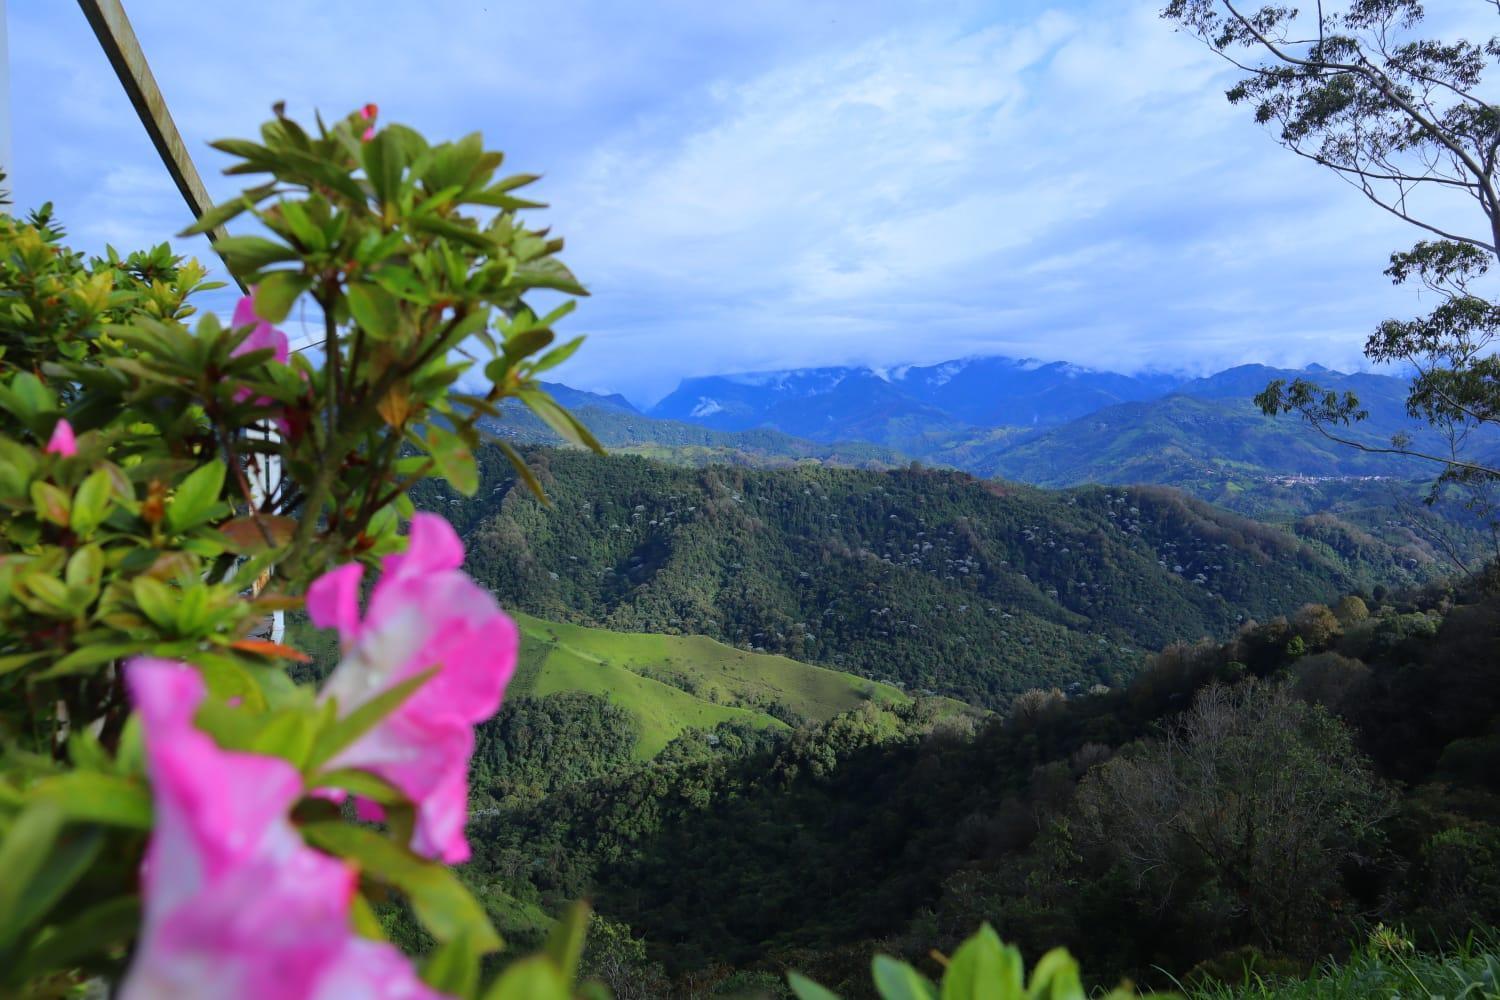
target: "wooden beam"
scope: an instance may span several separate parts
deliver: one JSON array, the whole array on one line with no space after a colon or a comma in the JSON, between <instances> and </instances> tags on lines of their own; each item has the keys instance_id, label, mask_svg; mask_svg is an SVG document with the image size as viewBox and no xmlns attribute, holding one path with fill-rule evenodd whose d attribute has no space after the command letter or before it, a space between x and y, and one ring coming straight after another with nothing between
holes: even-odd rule
<instances>
[{"instance_id":1,"label":"wooden beam","mask_svg":"<svg viewBox=\"0 0 1500 1000\"><path fill-rule=\"evenodd\" d=\"M120 0L79 0L80 6L169 173L181 193L195 220L212 207L212 202L170 114ZM227 235L221 226L207 233L212 244ZM242 291L247 290L240 279L229 272Z\"/></svg>"}]
</instances>

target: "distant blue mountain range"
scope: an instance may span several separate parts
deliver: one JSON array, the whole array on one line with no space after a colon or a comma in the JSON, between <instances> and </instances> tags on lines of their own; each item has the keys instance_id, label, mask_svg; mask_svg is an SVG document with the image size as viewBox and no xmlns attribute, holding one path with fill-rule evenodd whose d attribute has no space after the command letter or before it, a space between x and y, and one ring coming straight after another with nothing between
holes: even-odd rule
<instances>
[{"instance_id":1,"label":"distant blue mountain range","mask_svg":"<svg viewBox=\"0 0 1500 1000\"><path fill-rule=\"evenodd\" d=\"M897 447L971 428L1047 429L1121 404L1155 401L1176 392L1204 399L1251 399L1271 378L1305 375L1338 389L1351 388L1382 403L1405 396L1403 379L1371 374L1346 375L1315 366L1298 373L1244 364L1202 379L1167 373L1128 375L1058 362L1047 363L1001 357L980 357L927 366L905 366L884 371L863 367L830 367L688 378L647 412L654 417L690 422L722 430L772 429L817 441L862 440Z\"/></svg>"},{"instance_id":2,"label":"distant blue mountain range","mask_svg":"<svg viewBox=\"0 0 1500 1000\"><path fill-rule=\"evenodd\" d=\"M1407 434L1422 449L1441 454L1444 442L1405 413L1407 379L1368 373L1343 373L1315 365L1296 371L1246 364L1200 378L1162 373L1128 375L1060 363L988 357L882 370L863 367L827 367L690 378L643 414L619 396L603 396L553 385L552 390L566 406L610 412L612 434L636 446L658 436L663 444L685 442L691 424L718 435L712 447L734 449L734 434L776 434L825 446L861 443L903 456L1051 487L1091 482L1156 482L1181 486L1218 498L1227 482L1290 476L1425 478L1436 470L1431 463L1341 446L1293 417L1268 418L1255 407L1252 399L1273 379L1309 378L1329 390L1354 392L1371 413L1369 419L1340 432L1373 448L1385 446L1395 434ZM1500 435L1488 434L1473 442L1484 460L1500 460ZM788 448L764 437L755 439L758 449Z\"/></svg>"}]
</instances>

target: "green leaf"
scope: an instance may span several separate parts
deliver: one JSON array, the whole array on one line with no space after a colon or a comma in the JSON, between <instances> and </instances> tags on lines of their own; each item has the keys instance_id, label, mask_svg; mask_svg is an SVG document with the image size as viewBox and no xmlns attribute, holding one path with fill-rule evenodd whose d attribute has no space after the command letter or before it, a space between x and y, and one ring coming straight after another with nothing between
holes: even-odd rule
<instances>
[{"instance_id":1,"label":"green leaf","mask_svg":"<svg viewBox=\"0 0 1500 1000\"><path fill-rule=\"evenodd\" d=\"M166 519L169 527L178 532L197 526L212 517L218 508L227 470L222 460L216 458L188 475L177 488L167 508Z\"/></svg>"},{"instance_id":2,"label":"green leaf","mask_svg":"<svg viewBox=\"0 0 1500 1000\"><path fill-rule=\"evenodd\" d=\"M207 233L218 228L250 208L248 201L242 196L237 197L212 207L203 213L194 224L177 234L182 237Z\"/></svg>"},{"instance_id":3,"label":"green leaf","mask_svg":"<svg viewBox=\"0 0 1500 1000\"><path fill-rule=\"evenodd\" d=\"M437 426L429 426L424 443L440 474L452 484L455 489L466 496L473 496L478 490L478 468L472 451L467 443L457 434Z\"/></svg>"},{"instance_id":4,"label":"green leaf","mask_svg":"<svg viewBox=\"0 0 1500 1000\"><path fill-rule=\"evenodd\" d=\"M407 797L401 790L384 779L369 772L353 768L342 768L315 774L309 780L309 785L321 789L338 789L382 805L393 805L408 802Z\"/></svg>"},{"instance_id":5,"label":"green leaf","mask_svg":"<svg viewBox=\"0 0 1500 1000\"><path fill-rule=\"evenodd\" d=\"M439 863L427 861L373 830L339 821L308 823L301 828L306 839L319 848L356 863L365 874L394 886L405 894L418 918L437 940L445 943L466 932L478 952L487 953L502 947L502 941L491 925L483 908L469 893L451 870Z\"/></svg>"},{"instance_id":6,"label":"green leaf","mask_svg":"<svg viewBox=\"0 0 1500 1000\"><path fill-rule=\"evenodd\" d=\"M498 438L492 438L493 442L498 445L517 473L531 492L543 505L550 506L550 502L541 483L519 452L507 442Z\"/></svg>"},{"instance_id":7,"label":"green leaf","mask_svg":"<svg viewBox=\"0 0 1500 1000\"><path fill-rule=\"evenodd\" d=\"M142 651L142 642L128 643L95 643L78 649L55 661L44 671L36 676L39 681L74 674L91 672L98 666ZM0 666L0 673L5 672Z\"/></svg>"},{"instance_id":8,"label":"green leaf","mask_svg":"<svg viewBox=\"0 0 1500 1000\"><path fill-rule=\"evenodd\" d=\"M1037 962L1028 985L1028 995L1033 998L1053 1000L1085 1000L1087 995L1083 988L1078 964L1064 948L1055 948L1047 953Z\"/></svg>"},{"instance_id":9,"label":"green leaf","mask_svg":"<svg viewBox=\"0 0 1500 1000\"><path fill-rule=\"evenodd\" d=\"M839 1000L837 995L797 972L789 972L787 977L789 986L797 1000Z\"/></svg>"},{"instance_id":10,"label":"green leaf","mask_svg":"<svg viewBox=\"0 0 1500 1000\"><path fill-rule=\"evenodd\" d=\"M535 328L518 332L507 338L503 345L504 354L513 361L527 357L549 345L556 338L552 330L544 328Z\"/></svg>"},{"instance_id":11,"label":"green leaf","mask_svg":"<svg viewBox=\"0 0 1500 1000\"><path fill-rule=\"evenodd\" d=\"M63 813L55 802L43 799L30 804L12 824L0 844L0 871L6 874L0 881L0 949L6 948L25 928L22 910L33 880L44 868L64 825Z\"/></svg>"},{"instance_id":12,"label":"green leaf","mask_svg":"<svg viewBox=\"0 0 1500 1000\"><path fill-rule=\"evenodd\" d=\"M357 283L348 285L347 298L351 314L356 322L367 334L378 340L386 340L396 335L399 329L400 315L398 300L378 284Z\"/></svg>"},{"instance_id":13,"label":"green leaf","mask_svg":"<svg viewBox=\"0 0 1500 1000\"><path fill-rule=\"evenodd\" d=\"M565 914L553 927L548 936L545 952L569 983L576 981L590 923L591 909L587 903L580 901L574 903Z\"/></svg>"},{"instance_id":14,"label":"green leaf","mask_svg":"<svg viewBox=\"0 0 1500 1000\"><path fill-rule=\"evenodd\" d=\"M15 376L8 387L9 391L3 397L8 408L21 420L28 423L43 413L57 410L58 406L56 398L36 376L30 372L22 371Z\"/></svg>"},{"instance_id":15,"label":"green leaf","mask_svg":"<svg viewBox=\"0 0 1500 1000\"><path fill-rule=\"evenodd\" d=\"M6 934L18 934L40 921L91 867L104 847L105 834L97 828L62 832L44 862L31 878L17 906L5 915Z\"/></svg>"},{"instance_id":16,"label":"green leaf","mask_svg":"<svg viewBox=\"0 0 1500 1000\"><path fill-rule=\"evenodd\" d=\"M69 588L76 588L89 594L91 599L97 594L104 569L104 555L102 549L96 544L91 543L83 546L76 550L67 563L65 573L65 582Z\"/></svg>"},{"instance_id":17,"label":"green leaf","mask_svg":"<svg viewBox=\"0 0 1500 1000\"><path fill-rule=\"evenodd\" d=\"M48 655L47 651L38 651L0 656L0 676L22 668Z\"/></svg>"},{"instance_id":18,"label":"green leaf","mask_svg":"<svg viewBox=\"0 0 1500 1000\"><path fill-rule=\"evenodd\" d=\"M223 256L233 272L238 275L247 275L261 270L270 264L298 259L297 252L287 245L256 236L223 237L214 244L215 250Z\"/></svg>"},{"instance_id":19,"label":"green leaf","mask_svg":"<svg viewBox=\"0 0 1500 1000\"><path fill-rule=\"evenodd\" d=\"M178 603L175 590L153 577L136 577L132 582L132 595L137 605L155 625L166 631L175 633L177 626L177 618L176 607Z\"/></svg>"},{"instance_id":20,"label":"green leaf","mask_svg":"<svg viewBox=\"0 0 1500 1000\"><path fill-rule=\"evenodd\" d=\"M139 932L141 906L137 896L122 896L97 904L44 934L21 956L9 973L11 982L20 983L43 973L80 964L83 959L129 941Z\"/></svg>"},{"instance_id":21,"label":"green leaf","mask_svg":"<svg viewBox=\"0 0 1500 1000\"><path fill-rule=\"evenodd\" d=\"M1005 947L992 927L986 922L977 933L961 944L952 956L943 978L941 988L941 1000L1023 1000L1025 994L1023 961L1017 949Z\"/></svg>"},{"instance_id":22,"label":"green leaf","mask_svg":"<svg viewBox=\"0 0 1500 1000\"><path fill-rule=\"evenodd\" d=\"M405 155L397 136L387 130L383 130L361 145L361 158L367 177L378 200L383 204L394 201L399 190L401 175L406 163Z\"/></svg>"},{"instance_id":23,"label":"green leaf","mask_svg":"<svg viewBox=\"0 0 1500 1000\"><path fill-rule=\"evenodd\" d=\"M98 469L89 475L75 492L72 503L71 526L76 535L85 537L101 524L109 513L113 490L111 477L104 469Z\"/></svg>"},{"instance_id":24,"label":"green leaf","mask_svg":"<svg viewBox=\"0 0 1500 1000\"><path fill-rule=\"evenodd\" d=\"M315 735L315 718L305 710L294 708L276 713L267 720L248 748L251 752L279 757L301 769L313 747Z\"/></svg>"},{"instance_id":25,"label":"green leaf","mask_svg":"<svg viewBox=\"0 0 1500 1000\"><path fill-rule=\"evenodd\" d=\"M884 955L877 955L872 962L872 971L877 991L884 1000L937 1000L937 991L929 981L909 965Z\"/></svg>"},{"instance_id":26,"label":"green leaf","mask_svg":"<svg viewBox=\"0 0 1500 1000\"><path fill-rule=\"evenodd\" d=\"M566 440L600 454L604 454L604 449L585 426L544 392L534 389L522 389L516 396L552 429Z\"/></svg>"},{"instance_id":27,"label":"green leaf","mask_svg":"<svg viewBox=\"0 0 1500 1000\"><path fill-rule=\"evenodd\" d=\"M579 336L549 351L533 364L531 370L533 374L542 372L558 366L570 358L587 339L583 336Z\"/></svg>"},{"instance_id":28,"label":"green leaf","mask_svg":"<svg viewBox=\"0 0 1500 1000\"><path fill-rule=\"evenodd\" d=\"M65 527L69 524L71 501L67 494L51 483L40 481L33 481L30 487L30 497L39 516L55 524Z\"/></svg>"},{"instance_id":29,"label":"green leaf","mask_svg":"<svg viewBox=\"0 0 1500 1000\"><path fill-rule=\"evenodd\" d=\"M508 967L484 995L484 1000L570 1000L568 986L561 973L554 965L542 956L533 956L517 962Z\"/></svg>"},{"instance_id":30,"label":"green leaf","mask_svg":"<svg viewBox=\"0 0 1500 1000\"><path fill-rule=\"evenodd\" d=\"M308 760L307 767L317 767L330 760L397 709L419 688L437 672L438 667L433 667L392 686L359 706L318 734Z\"/></svg>"},{"instance_id":31,"label":"green leaf","mask_svg":"<svg viewBox=\"0 0 1500 1000\"><path fill-rule=\"evenodd\" d=\"M256 315L268 323L275 324L285 320L297 298L311 286L311 278L298 272L286 271L276 271L262 276L254 291L254 310Z\"/></svg>"},{"instance_id":32,"label":"green leaf","mask_svg":"<svg viewBox=\"0 0 1500 1000\"><path fill-rule=\"evenodd\" d=\"M421 969L421 980L434 989L448 996L461 997L471 997L479 984L479 964L481 956L474 948L467 933L461 933L451 940L439 945L423 963Z\"/></svg>"}]
</instances>

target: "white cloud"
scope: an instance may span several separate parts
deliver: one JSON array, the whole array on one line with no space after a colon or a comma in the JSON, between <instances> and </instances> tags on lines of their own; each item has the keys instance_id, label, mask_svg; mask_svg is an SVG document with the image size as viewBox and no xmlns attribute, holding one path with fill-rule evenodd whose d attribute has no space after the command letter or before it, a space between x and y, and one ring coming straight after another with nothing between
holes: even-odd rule
<instances>
[{"instance_id":1,"label":"white cloud","mask_svg":"<svg viewBox=\"0 0 1500 1000\"><path fill-rule=\"evenodd\" d=\"M569 241L568 260L595 292L574 324L592 338L562 377L582 385L662 393L682 374L855 361L885 365L999 351L1123 367L1227 364L1246 360L1350 362L1377 319L1415 307L1378 274L1388 252L1416 237L1332 178L1286 153L1223 99L1227 67L1155 16L1160 3L1078 0L1008 4L778 0L742 6L675 1L626 7L597 0L518 5L451 0L420 5L277 2L199 5L189 21L170 0L134 0L130 13L191 149L219 135L251 132L274 99L335 112L368 100L438 136L482 128L519 169L547 171L548 218ZM11 5L19 189L55 196L79 243L145 245L181 228L182 210L75 7ZM206 152L198 158L214 191L232 190Z\"/></svg>"}]
</instances>

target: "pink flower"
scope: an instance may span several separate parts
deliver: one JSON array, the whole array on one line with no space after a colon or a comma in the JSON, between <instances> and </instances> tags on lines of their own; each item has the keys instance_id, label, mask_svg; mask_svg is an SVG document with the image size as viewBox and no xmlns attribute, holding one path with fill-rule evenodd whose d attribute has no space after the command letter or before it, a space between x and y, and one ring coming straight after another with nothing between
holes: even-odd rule
<instances>
[{"instance_id":1,"label":"pink flower","mask_svg":"<svg viewBox=\"0 0 1500 1000\"><path fill-rule=\"evenodd\" d=\"M193 715L206 694L204 683L195 669L169 661L138 659L127 665L126 682L142 723L155 811L154 828L142 872L144 908L141 938L121 992L122 1000L216 997L220 1000L332 1000L346 998L437 1000L392 946L355 937L348 919L357 876L347 864L309 848L288 820L288 811L304 790L298 770L279 758L224 750L193 725Z\"/></svg>"},{"instance_id":2,"label":"pink flower","mask_svg":"<svg viewBox=\"0 0 1500 1000\"><path fill-rule=\"evenodd\" d=\"M438 671L393 713L330 762L330 767L359 768L375 773L401 790L418 807L411 847L420 854L456 864L469 858L469 848L464 835L467 800L467 769L474 743L473 726L495 713L516 663L519 634L491 596L460 571L464 549L452 527L440 516L420 513L413 516L407 552L387 557L362 621L357 607L362 568L352 563L321 576L307 591L307 610L315 626L339 630L345 656L328 680L322 696L335 698L343 716L397 683L436 666ZM378 819L379 806L361 801L360 815Z\"/></svg>"},{"instance_id":3,"label":"pink flower","mask_svg":"<svg viewBox=\"0 0 1500 1000\"><path fill-rule=\"evenodd\" d=\"M362 142L369 142L375 137L376 131L373 125L365 129L361 136Z\"/></svg>"},{"instance_id":4,"label":"pink flower","mask_svg":"<svg viewBox=\"0 0 1500 1000\"><path fill-rule=\"evenodd\" d=\"M232 322L234 327L252 326L251 333L230 352L232 358L254 351L271 349L275 362L286 363L289 357L289 340L283 332L259 317L254 310L254 287L250 294L241 298L235 308ZM243 402L251 397L251 391L245 387L235 391L235 402ZM256 406L271 406L275 401L268 397L260 396L253 399ZM285 435L288 429L285 417L277 417L275 421Z\"/></svg>"},{"instance_id":5,"label":"pink flower","mask_svg":"<svg viewBox=\"0 0 1500 1000\"><path fill-rule=\"evenodd\" d=\"M284 333L258 316L254 310L254 288L250 294L241 298L235 307L232 323L233 327L253 326L252 332L231 351L231 356L239 356L252 351L271 349L274 353L274 360L280 363L286 363L289 357L289 341Z\"/></svg>"},{"instance_id":6,"label":"pink flower","mask_svg":"<svg viewBox=\"0 0 1500 1000\"><path fill-rule=\"evenodd\" d=\"M367 121L371 121L378 115L378 106L374 103L368 103L360 109L359 114L362 119Z\"/></svg>"},{"instance_id":7,"label":"pink flower","mask_svg":"<svg viewBox=\"0 0 1500 1000\"><path fill-rule=\"evenodd\" d=\"M77 446L74 432L69 422L65 419L59 419L55 425L53 432L45 449L45 453L71 457L77 454Z\"/></svg>"}]
</instances>

